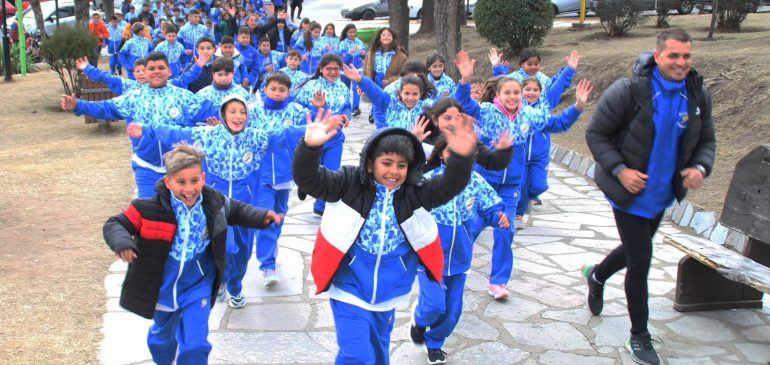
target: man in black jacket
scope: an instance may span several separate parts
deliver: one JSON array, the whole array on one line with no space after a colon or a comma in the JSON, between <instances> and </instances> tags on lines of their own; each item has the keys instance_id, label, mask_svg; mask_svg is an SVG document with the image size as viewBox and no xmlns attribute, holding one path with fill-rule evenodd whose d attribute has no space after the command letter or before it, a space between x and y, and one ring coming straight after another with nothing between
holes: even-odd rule
<instances>
[{"instance_id":1,"label":"man in black jacket","mask_svg":"<svg viewBox=\"0 0 770 365\"><path fill-rule=\"evenodd\" d=\"M631 336L625 344L635 362L642 364L659 364L659 358L652 345L647 323L649 317L647 279L652 257L652 238L659 225L665 210L675 199L682 200L688 189L696 189L702 186L704 179L711 171L715 155L715 136L710 95L703 85L703 79L691 66L692 39L682 28L663 31L658 37L655 53L642 54L634 66L634 78L617 80L604 93L586 133L586 140L596 162L595 181L612 205L621 244L598 265L585 265L582 270L589 289L587 301L593 315L600 315L603 305L603 286L607 279L617 271L626 268L625 289L631 323Z\"/></svg>"}]
</instances>

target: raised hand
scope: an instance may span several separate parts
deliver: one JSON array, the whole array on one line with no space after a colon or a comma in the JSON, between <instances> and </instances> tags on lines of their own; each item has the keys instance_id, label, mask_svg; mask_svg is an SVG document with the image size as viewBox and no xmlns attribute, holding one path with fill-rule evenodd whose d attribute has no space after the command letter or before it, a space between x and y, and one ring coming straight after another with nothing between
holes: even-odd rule
<instances>
[{"instance_id":1,"label":"raised hand","mask_svg":"<svg viewBox=\"0 0 770 365\"><path fill-rule=\"evenodd\" d=\"M503 61L502 55L503 54L499 53L498 48L492 47L489 52L488 57L491 64L493 68L499 65L500 65L501 61Z\"/></svg>"},{"instance_id":2,"label":"raised hand","mask_svg":"<svg viewBox=\"0 0 770 365\"><path fill-rule=\"evenodd\" d=\"M350 66L345 64L343 64L343 70L345 77L351 80L358 82L360 82L360 81L362 77L361 75L356 68L351 65Z\"/></svg>"},{"instance_id":3,"label":"raised hand","mask_svg":"<svg viewBox=\"0 0 770 365\"><path fill-rule=\"evenodd\" d=\"M317 90L313 95L313 100L312 98L311 103L314 107L318 108L323 108L326 104L326 95L325 91L321 90Z\"/></svg>"},{"instance_id":4,"label":"raised hand","mask_svg":"<svg viewBox=\"0 0 770 365\"><path fill-rule=\"evenodd\" d=\"M206 119L206 124L210 126L216 126L220 124L221 123L216 117L212 116Z\"/></svg>"},{"instance_id":5,"label":"raised hand","mask_svg":"<svg viewBox=\"0 0 770 365\"><path fill-rule=\"evenodd\" d=\"M422 143L425 139L432 134L431 130L426 132L426 129L431 122L430 119L424 116L420 116L412 130L412 134L416 136Z\"/></svg>"},{"instance_id":6,"label":"raised hand","mask_svg":"<svg viewBox=\"0 0 770 365\"><path fill-rule=\"evenodd\" d=\"M202 69L208 62L210 60L210 56L204 56L200 55L198 56L194 56L194 61L197 66ZM189 53L192 54L192 53L193 52Z\"/></svg>"},{"instance_id":7,"label":"raised hand","mask_svg":"<svg viewBox=\"0 0 770 365\"><path fill-rule=\"evenodd\" d=\"M469 54L465 51L460 51L456 56L454 62L460 73L461 77L461 83L464 84L468 82L473 75L475 69L476 59L471 59Z\"/></svg>"},{"instance_id":8,"label":"raised hand","mask_svg":"<svg viewBox=\"0 0 770 365\"><path fill-rule=\"evenodd\" d=\"M578 84L576 91L576 101L575 106L577 109L582 111L585 107L590 96L593 90L593 87L588 79L581 79Z\"/></svg>"},{"instance_id":9,"label":"raised hand","mask_svg":"<svg viewBox=\"0 0 770 365\"><path fill-rule=\"evenodd\" d=\"M467 157L472 155L476 149L478 138L473 128L472 122L467 118L463 118L463 121L461 125L451 125L442 131L447 140L447 147L456 153Z\"/></svg>"},{"instance_id":10,"label":"raised hand","mask_svg":"<svg viewBox=\"0 0 770 365\"><path fill-rule=\"evenodd\" d=\"M143 127L142 123L138 122L132 122L127 125L127 132L130 137L134 138L138 138L142 137L143 133L142 127Z\"/></svg>"},{"instance_id":11,"label":"raised hand","mask_svg":"<svg viewBox=\"0 0 770 365\"><path fill-rule=\"evenodd\" d=\"M498 137L496 141L495 140L493 146L494 146L496 150L500 150L509 148L513 145L513 141L511 137L510 131L506 130L502 130Z\"/></svg>"},{"instance_id":12,"label":"raised hand","mask_svg":"<svg viewBox=\"0 0 770 365\"><path fill-rule=\"evenodd\" d=\"M310 112L306 115L307 125L304 137L305 144L311 147L320 147L337 134L337 128L332 128L333 123L330 112L320 108L316 116L315 121L311 120Z\"/></svg>"},{"instance_id":13,"label":"raised hand","mask_svg":"<svg viewBox=\"0 0 770 365\"><path fill-rule=\"evenodd\" d=\"M577 50L572 50L570 55L566 57L567 66L573 69L577 69L579 62L580 55L579 55Z\"/></svg>"},{"instance_id":14,"label":"raised hand","mask_svg":"<svg viewBox=\"0 0 770 365\"><path fill-rule=\"evenodd\" d=\"M74 96L66 95L62 95L61 102L60 104L63 111L71 111L75 109L77 105L77 98Z\"/></svg>"},{"instance_id":15,"label":"raised hand","mask_svg":"<svg viewBox=\"0 0 770 365\"><path fill-rule=\"evenodd\" d=\"M76 60L76 66L78 70L83 71L85 70L86 66L90 65L89 64L87 57L81 57L77 59Z\"/></svg>"}]
</instances>

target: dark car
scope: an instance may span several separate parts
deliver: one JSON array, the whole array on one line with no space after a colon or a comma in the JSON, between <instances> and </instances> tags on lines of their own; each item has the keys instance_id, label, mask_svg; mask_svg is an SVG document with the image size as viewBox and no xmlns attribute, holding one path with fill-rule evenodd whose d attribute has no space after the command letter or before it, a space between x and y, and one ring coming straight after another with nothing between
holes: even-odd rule
<instances>
[{"instance_id":1,"label":"dark car","mask_svg":"<svg viewBox=\"0 0 770 365\"><path fill-rule=\"evenodd\" d=\"M679 14L689 14L693 11L694 7L694 0L678 0L674 7ZM657 0L632 0L637 2L642 3L644 10L648 11L652 11L656 10ZM595 10L597 9L599 0L591 0L590 5L590 9L598 16L602 16Z\"/></svg>"},{"instance_id":2,"label":"dark car","mask_svg":"<svg viewBox=\"0 0 770 365\"><path fill-rule=\"evenodd\" d=\"M342 6L341 15L345 18L356 20L364 19L365 20L370 20L376 17L385 17L389 16L388 0L353 0Z\"/></svg>"}]
</instances>

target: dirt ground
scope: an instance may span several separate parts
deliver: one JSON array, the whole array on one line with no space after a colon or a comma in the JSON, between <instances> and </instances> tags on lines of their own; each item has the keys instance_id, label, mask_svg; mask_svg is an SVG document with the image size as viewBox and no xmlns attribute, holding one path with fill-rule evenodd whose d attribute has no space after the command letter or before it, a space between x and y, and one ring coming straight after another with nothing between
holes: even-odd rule
<instances>
[{"instance_id":1,"label":"dirt ground","mask_svg":"<svg viewBox=\"0 0 770 365\"><path fill-rule=\"evenodd\" d=\"M115 124L109 132L102 132L94 125L84 125L83 118L57 111L62 89L54 72L43 72L25 77L16 76L13 84L0 83L0 181L4 182L0 190L0 313L0 358L7 364L95 364L100 338L101 317L105 311L103 278L114 258L103 242L101 228L105 219L124 208L134 193L132 173L129 167L130 145L122 123ZM705 189L690 195L690 199L712 210L719 210L736 161L755 146L770 141L770 111L768 107L770 76L766 70L770 62L770 14L752 14L746 21L746 32L738 34L719 34L717 42L704 42L709 16L674 16L671 25L686 27L695 37L695 66L712 84L718 133L718 161ZM639 52L654 47L655 28L644 26L632 30L632 37L608 40L600 28L594 27L581 31L553 29L542 48L546 73L551 74L564 64L563 59L571 49L578 49L583 56L577 77L589 77L598 87L593 100L615 79L629 74L630 65ZM583 132L595 105L588 107L588 115L570 132L556 137L554 142L587 154ZM481 60L479 73L488 74L489 66L485 58L488 45L472 28L464 30L464 47ZM422 60L435 49L432 39L413 39L412 58ZM574 97L567 95L562 104L572 103Z\"/></svg>"},{"instance_id":2,"label":"dirt ground","mask_svg":"<svg viewBox=\"0 0 770 365\"><path fill-rule=\"evenodd\" d=\"M717 157L712 175L707 180L703 189L691 192L687 198L709 210L721 212L725 196L736 162L761 143L770 143L770 54L770 13L749 14L742 33L717 33L714 41L705 41L711 15L674 16L669 19L672 26L685 28L694 38L693 54L694 66L707 82L713 98L714 111L713 115L717 130ZM650 19L647 23L632 30L629 36L610 40L598 24L583 30L552 29L541 48L543 71L550 76L566 64L564 59L572 49L577 49L582 55L576 78L589 78L596 86L592 101L581 120L567 133L554 135L554 143L590 156L583 134L601 94L617 78L630 76L632 63L642 51L654 49L656 37L660 30L654 27L654 19ZM479 36L475 28L463 29L463 48L479 61L477 67L477 75L490 75L490 65L487 58L489 44ZM425 60L428 54L435 51L435 37L410 39L410 59ZM560 108L574 103L574 92L570 89L563 98Z\"/></svg>"}]
</instances>

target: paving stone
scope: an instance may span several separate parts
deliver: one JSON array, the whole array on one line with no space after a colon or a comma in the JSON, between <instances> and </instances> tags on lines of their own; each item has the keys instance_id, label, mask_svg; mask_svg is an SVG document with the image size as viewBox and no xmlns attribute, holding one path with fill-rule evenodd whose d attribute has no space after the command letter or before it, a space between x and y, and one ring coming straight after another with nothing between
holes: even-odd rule
<instances>
[{"instance_id":1,"label":"paving stone","mask_svg":"<svg viewBox=\"0 0 770 365\"><path fill-rule=\"evenodd\" d=\"M746 338L751 341L762 342L770 344L770 327L766 326L759 326L761 327L756 327L749 329L740 331Z\"/></svg>"},{"instance_id":2,"label":"paving stone","mask_svg":"<svg viewBox=\"0 0 770 365\"><path fill-rule=\"evenodd\" d=\"M608 238L613 239L619 240L620 239L619 234L616 227L614 226L608 227L588 226L587 228L591 230L599 233Z\"/></svg>"},{"instance_id":3,"label":"paving stone","mask_svg":"<svg viewBox=\"0 0 770 365\"><path fill-rule=\"evenodd\" d=\"M620 297L622 299L622 303L614 302L610 302L605 295L605 304L601 313L602 317L609 316L623 316L628 317L628 312L625 300L625 294L621 291L617 291L623 293ZM586 312L588 309L587 305L585 305Z\"/></svg>"},{"instance_id":4,"label":"paving stone","mask_svg":"<svg viewBox=\"0 0 770 365\"><path fill-rule=\"evenodd\" d=\"M479 309L484 302L489 300L492 298L486 292L482 293L478 292L474 292L466 288L464 292L463 299L463 312L473 312Z\"/></svg>"},{"instance_id":5,"label":"paving stone","mask_svg":"<svg viewBox=\"0 0 770 365\"><path fill-rule=\"evenodd\" d=\"M763 364L767 362L770 357L770 347L766 343L762 344L748 343L737 343L733 345L744 355L747 360Z\"/></svg>"},{"instance_id":6,"label":"paving stone","mask_svg":"<svg viewBox=\"0 0 770 365\"><path fill-rule=\"evenodd\" d=\"M661 296L671 292L672 294L675 287L676 282L658 280L654 280L648 279L648 292L652 295L657 295Z\"/></svg>"},{"instance_id":7,"label":"paving stone","mask_svg":"<svg viewBox=\"0 0 770 365\"><path fill-rule=\"evenodd\" d=\"M278 241L279 248L286 248L290 249L307 254L312 254L314 246L314 241L303 238L303 236L283 236L282 234Z\"/></svg>"},{"instance_id":8,"label":"paving stone","mask_svg":"<svg viewBox=\"0 0 770 365\"><path fill-rule=\"evenodd\" d=\"M585 247L591 249L599 249L607 252L612 250L622 243L618 240L592 239L577 238L570 241L569 245Z\"/></svg>"},{"instance_id":9,"label":"paving stone","mask_svg":"<svg viewBox=\"0 0 770 365\"><path fill-rule=\"evenodd\" d=\"M576 229L574 230L580 229L582 223L576 222L559 222L539 219L535 219L531 224L531 226L538 227L558 228L565 229Z\"/></svg>"},{"instance_id":10,"label":"paving stone","mask_svg":"<svg viewBox=\"0 0 770 365\"><path fill-rule=\"evenodd\" d=\"M615 363L615 359L592 356L584 356L571 353L550 350L546 352L539 357L539 361L543 364L551 364L558 365L556 364L585 365L600 365L604 364L611 365Z\"/></svg>"},{"instance_id":11,"label":"paving stone","mask_svg":"<svg viewBox=\"0 0 770 365\"><path fill-rule=\"evenodd\" d=\"M530 277L524 277L514 283L517 285L509 285L510 290L519 294L536 300L551 307L567 309L579 305L584 302L583 295L566 291L562 287L543 280Z\"/></svg>"},{"instance_id":12,"label":"paving stone","mask_svg":"<svg viewBox=\"0 0 770 365\"><path fill-rule=\"evenodd\" d=\"M396 347L391 352L390 360L391 364L418 365L424 365L427 361L427 356L424 347L414 345L411 341L399 344L391 343L391 347ZM449 361L455 360L453 359Z\"/></svg>"},{"instance_id":13,"label":"paving stone","mask_svg":"<svg viewBox=\"0 0 770 365\"><path fill-rule=\"evenodd\" d=\"M554 242L563 238L559 236L542 236L520 235L516 235L514 239L514 243L523 245L536 244L550 242Z\"/></svg>"},{"instance_id":14,"label":"paving stone","mask_svg":"<svg viewBox=\"0 0 770 365\"><path fill-rule=\"evenodd\" d=\"M709 236L710 240L718 244L724 244L727 235L729 231L727 227L723 226L721 223L717 223Z\"/></svg>"},{"instance_id":15,"label":"paving stone","mask_svg":"<svg viewBox=\"0 0 770 365\"><path fill-rule=\"evenodd\" d=\"M585 252L581 253L558 255L549 256L551 260L560 266L566 271L579 271L585 263L596 263L601 262L604 258L604 256L593 252Z\"/></svg>"},{"instance_id":16,"label":"paving stone","mask_svg":"<svg viewBox=\"0 0 770 365\"><path fill-rule=\"evenodd\" d=\"M521 271L538 275L543 275L548 274L559 273L562 271L553 267L546 266L540 263L533 262L519 258L514 260L514 270Z\"/></svg>"},{"instance_id":17,"label":"paving stone","mask_svg":"<svg viewBox=\"0 0 770 365\"><path fill-rule=\"evenodd\" d=\"M489 342L476 345L448 356L448 361L454 364L515 364L527 358L530 353L515 348L511 348L499 342ZM421 364L425 364L424 359Z\"/></svg>"},{"instance_id":18,"label":"paving stone","mask_svg":"<svg viewBox=\"0 0 770 365\"><path fill-rule=\"evenodd\" d=\"M503 326L507 330L517 343L549 349L557 348L563 350L591 350L592 348L581 332L570 325L565 323L504 323Z\"/></svg>"},{"instance_id":19,"label":"paving stone","mask_svg":"<svg viewBox=\"0 0 770 365\"><path fill-rule=\"evenodd\" d=\"M757 315L755 310L747 309L734 309L730 310L723 310L706 312L702 313L721 321L725 321L744 327L758 326L765 325L765 322Z\"/></svg>"},{"instance_id":20,"label":"paving stone","mask_svg":"<svg viewBox=\"0 0 770 365\"><path fill-rule=\"evenodd\" d=\"M720 363L714 362L711 358L705 357L678 358L672 357L667 358L669 365L716 365Z\"/></svg>"},{"instance_id":21,"label":"paving stone","mask_svg":"<svg viewBox=\"0 0 770 365\"><path fill-rule=\"evenodd\" d=\"M597 346L603 346L622 347L629 336L630 326L630 321L628 316L616 317L607 317L601 316L600 319L599 324L592 328L595 334L594 344Z\"/></svg>"},{"instance_id":22,"label":"paving stone","mask_svg":"<svg viewBox=\"0 0 770 365\"><path fill-rule=\"evenodd\" d=\"M220 303L216 303L211 310L208 321L209 331L215 331L219 329L222 323L222 321L229 307L225 301Z\"/></svg>"},{"instance_id":23,"label":"paving stone","mask_svg":"<svg viewBox=\"0 0 770 365\"><path fill-rule=\"evenodd\" d=\"M701 211L694 214L690 225L695 231L698 234L704 233L707 229L712 228L716 221L716 216L714 212Z\"/></svg>"},{"instance_id":24,"label":"paving stone","mask_svg":"<svg viewBox=\"0 0 770 365\"><path fill-rule=\"evenodd\" d=\"M279 304L264 304L248 305L240 309L231 311L226 328L235 329L259 331L296 331L303 330L308 325L310 313L310 304L306 303L283 303Z\"/></svg>"},{"instance_id":25,"label":"paving stone","mask_svg":"<svg viewBox=\"0 0 770 365\"><path fill-rule=\"evenodd\" d=\"M559 274L551 274L542 276L542 278L558 285L569 287L581 283L581 280L570 277L565 275Z\"/></svg>"},{"instance_id":26,"label":"paving stone","mask_svg":"<svg viewBox=\"0 0 770 365\"><path fill-rule=\"evenodd\" d=\"M505 301L492 301L487 305L483 315L484 318L497 318L509 321L513 321L520 322L547 308L546 306L526 299L515 296L511 296Z\"/></svg>"},{"instance_id":27,"label":"paving stone","mask_svg":"<svg viewBox=\"0 0 770 365\"><path fill-rule=\"evenodd\" d=\"M302 294L304 275L303 273L305 265L300 252L285 248L279 251L276 260L279 283L271 287L265 287L263 284L263 278L254 255L247 264L247 273L242 283L243 287L242 293L247 299L247 304L253 298L297 295Z\"/></svg>"},{"instance_id":28,"label":"paving stone","mask_svg":"<svg viewBox=\"0 0 770 365\"><path fill-rule=\"evenodd\" d=\"M681 226L688 226L691 220L694 213L694 208L692 204L688 202L689 203L686 203L685 209L681 219L677 223Z\"/></svg>"},{"instance_id":29,"label":"paving stone","mask_svg":"<svg viewBox=\"0 0 770 365\"><path fill-rule=\"evenodd\" d=\"M489 284L488 278L483 276L476 271L472 270L468 275L466 279L466 287L473 291L487 292Z\"/></svg>"},{"instance_id":30,"label":"paving stone","mask_svg":"<svg viewBox=\"0 0 770 365\"><path fill-rule=\"evenodd\" d=\"M532 251L543 254L548 255L568 254L575 253L580 253L585 252L585 249L579 248L559 242L553 242L551 243L546 243L528 246L527 248Z\"/></svg>"},{"instance_id":31,"label":"paving stone","mask_svg":"<svg viewBox=\"0 0 770 365\"><path fill-rule=\"evenodd\" d=\"M648 305L649 309L650 319L658 321L668 321L674 318L677 318L683 314L673 309L673 303L670 299L663 297L650 297L648 301Z\"/></svg>"},{"instance_id":32,"label":"paving stone","mask_svg":"<svg viewBox=\"0 0 770 365\"><path fill-rule=\"evenodd\" d=\"M279 332L257 333L229 332L218 332L209 335L209 341L213 344L213 349L209 357L210 363L242 363L259 364L290 363L333 363L337 351L330 351L318 343L316 339L303 332ZM335 332L319 332L335 341Z\"/></svg>"},{"instance_id":33,"label":"paving stone","mask_svg":"<svg viewBox=\"0 0 770 365\"><path fill-rule=\"evenodd\" d=\"M593 317L590 311L584 308L578 308L580 309L560 310L562 311L552 310L546 311L541 314L542 318L578 324L580 324L584 326L588 325L589 320Z\"/></svg>"},{"instance_id":34,"label":"paving stone","mask_svg":"<svg viewBox=\"0 0 770 365\"><path fill-rule=\"evenodd\" d=\"M600 216L600 215L580 212L582 213L563 213L539 215L535 218L539 220L547 220L559 222L578 222L583 225L616 227L614 219Z\"/></svg>"},{"instance_id":35,"label":"paving stone","mask_svg":"<svg viewBox=\"0 0 770 365\"><path fill-rule=\"evenodd\" d=\"M461 317L459 322L454 332L469 339L489 341L494 341L498 339L499 335L498 331L496 329L474 314L468 313Z\"/></svg>"},{"instance_id":36,"label":"paving stone","mask_svg":"<svg viewBox=\"0 0 770 365\"><path fill-rule=\"evenodd\" d=\"M126 312L119 313L115 312L109 312L103 315L104 326L101 332L104 337L101 343L98 358L101 364L109 365L114 364L127 364L151 360L151 356L147 347L147 334L152 322L137 315L132 313Z\"/></svg>"},{"instance_id":37,"label":"paving stone","mask_svg":"<svg viewBox=\"0 0 770 365\"><path fill-rule=\"evenodd\" d=\"M315 309L316 319L313 325L315 329L316 328L334 327L334 320L330 305L328 301L325 301L313 304L313 308Z\"/></svg>"},{"instance_id":38,"label":"paving stone","mask_svg":"<svg viewBox=\"0 0 770 365\"><path fill-rule=\"evenodd\" d=\"M721 322L709 317L693 314L689 314L665 325L678 336L702 342L708 342L731 341L736 338L727 327Z\"/></svg>"},{"instance_id":39,"label":"paving stone","mask_svg":"<svg viewBox=\"0 0 770 365\"><path fill-rule=\"evenodd\" d=\"M519 231L517 235L525 236L529 235L530 236L534 235L545 236L566 236L573 237L590 238L595 237L595 233L590 230L571 230L551 228L541 227L527 227L529 228Z\"/></svg>"}]
</instances>

